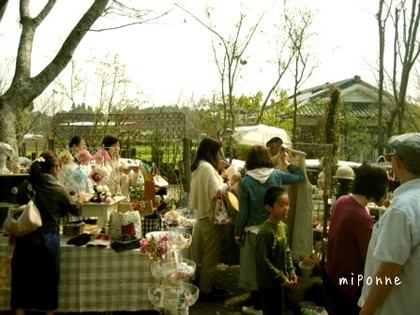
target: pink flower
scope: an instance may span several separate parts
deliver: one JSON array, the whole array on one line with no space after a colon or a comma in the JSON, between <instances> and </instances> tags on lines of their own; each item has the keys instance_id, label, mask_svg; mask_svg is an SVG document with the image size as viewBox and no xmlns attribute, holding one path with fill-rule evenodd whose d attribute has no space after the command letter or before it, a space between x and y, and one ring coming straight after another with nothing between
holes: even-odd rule
<instances>
[{"instance_id":1,"label":"pink flower","mask_svg":"<svg viewBox=\"0 0 420 315\"><path fill-rule=\"evenodd\" d=\"M310 255L312 256L305 256L301 257L301 260L304 265L313 266L317 265L318 263L318 261L314 255Z\"/></svg>"}]
</instances>

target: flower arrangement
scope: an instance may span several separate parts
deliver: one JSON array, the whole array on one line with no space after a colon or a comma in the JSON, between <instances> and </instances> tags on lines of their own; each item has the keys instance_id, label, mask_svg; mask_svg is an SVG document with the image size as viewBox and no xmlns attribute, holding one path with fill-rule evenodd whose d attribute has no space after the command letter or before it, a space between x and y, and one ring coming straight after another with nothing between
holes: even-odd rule
<instances>
[{"instance_id":1,"label":"flower arrangement","mask_svg":"<svg viewBox=\"0 0 420 315\"><path fill-rule=\"evenodd\" d=\"M168 233L151 233L151 235L140 240L140 252L144 254L149 254L150 259L157 261L160 260L164 260L169 249L168 238Z\"/></svg>"},{"instance_id":2,"label":"flower arrangement","mask_svg":"<svg viewBox=\"0 0 420 315\"><path fill-rule=\"evenodd\" d=\"M139 183L129 187L130 196L130 200L135 201L139 201L144 200L144 194L143 185Z\"/></svg>"},{"instance_id":3,"label":"flower arrangement","mask_svg":"<svg viewBox=\"0 0 420 315\"><path fill-rule=\"evenodd\" d=\"M195 273L196 265L193 261L186 259L181 259L177 253L173 252L172 256L168 257L166 261L153 261L151 265L151 270L152 274L156 279L161 280L169 280L171 281L186 280L190 279Z\"/></svg>"},{"instance_id":4,"label":"flower arrangement","mask_svg":"<svg viewBox=\"0 0 420 315\"><path fill-rule=\"evenodd\" d=\"M171 228L175 228L183 226L185 222L184 223L185 219L178 211L174 210L171 210L166 212L164 216L162 218L162 227L165 231Z\"/></svg>"},{"instance_id":5,"label":"flower arrangement","mask_svg":"<svg viewBox=\"0 0 420 315\"><path fill-rule=\"evenodd\" d=\"M319 260L318 259L317 254L316 252L311 255L307 256L301 256L300 258L299 267L300 273L303 279L309 280L312 274L314 267L319 264Z\"/></svg>"}]
</instances>

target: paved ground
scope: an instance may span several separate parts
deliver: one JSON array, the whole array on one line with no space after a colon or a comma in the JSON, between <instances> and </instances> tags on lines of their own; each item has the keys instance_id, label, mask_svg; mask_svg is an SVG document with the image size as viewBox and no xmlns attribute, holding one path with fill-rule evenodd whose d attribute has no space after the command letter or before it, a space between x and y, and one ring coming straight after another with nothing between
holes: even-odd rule
<instances>
[{"instance_id":1,"label":"paved ground","mask_svg":"<svg viewBox=\"0 0 420 315\"><path fill-rule=\"evenodd\" d=\"M238 287L237 282L238 284L239 267L238 265L232 266L228 266L223 264L219 264L218 270L215 281L216 285L220 288L226 290L226 301L223 303L207 303L198 301L197 303L190 308L189 315L238 315L242 314L241 309L248 297L248 293L242 289Z\"/></svg>"},{"instance_id":2,"label":"paved ground","mask_svg":"<svg viewBox=\"0 0 420 315\"><path fill-rule=\"evenodd\" d=\"M197 301L189 310L189 315L242 315L241 309L245 304L249 294L238 286L239 265L230 266L222 264L219 264L217 273L215 283L220 288L226 290L226 299L224 303L209 303ZM150 311L148 312L123 312L103 313L85 313L91 315L159 315L159 312L155 311ZM285 314L294 315L300 315L299 311L295 308L294 312L289 311ZM13 315L13 312L0 312L0 315ZM29 312L26 315L39 315L43 313ZM57 315L73 315L76 313L57 313ZM182 315L180 314L169 314L172 315ZM302 299L303 297L298 297L298 299Z\"/></svg>"},{"instance_id":3,"label":"paved ground","mask_svg":"<svg viewBox=\"0 0 420 315\"><path fill-rule=\"evenodd\" d=\"M189 310L189 315L241 315L241 308L249 295L237 286L238 281L239 267L238 265L234 266L228 266L220 263L216 278L216 285L226 291L226 301L223 303L208 303L197 301ZM158 315L160 312L153 312L113 312L112 315L134 315L134 314L143 315ZM85 313L91 315L111 315L108 313ZM44 313L32 312L28 312L27 315L39 315ZM0 312L0 315L13 315L12 312ZM76 313L57 313L57 315L73 315Z\"/></svg>"}]
</instances>

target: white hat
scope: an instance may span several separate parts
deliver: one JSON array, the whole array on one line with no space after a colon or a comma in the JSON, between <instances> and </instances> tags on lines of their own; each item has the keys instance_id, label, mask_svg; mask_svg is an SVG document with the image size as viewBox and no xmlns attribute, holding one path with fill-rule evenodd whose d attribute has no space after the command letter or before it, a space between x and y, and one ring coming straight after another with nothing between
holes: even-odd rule
<instances>
[{"instance_id":1,"label":"white hat","mask_svg":"<svg viewBox=\"0 0 420 315\"><path fill-rule=\"evenodd\" d=\"M333 178L340 179L354 180L354 176L355 176L354 172L352 168L348 166L342 166L338 167L334 176L333 177Z\"/></svg>"}]
</instances>

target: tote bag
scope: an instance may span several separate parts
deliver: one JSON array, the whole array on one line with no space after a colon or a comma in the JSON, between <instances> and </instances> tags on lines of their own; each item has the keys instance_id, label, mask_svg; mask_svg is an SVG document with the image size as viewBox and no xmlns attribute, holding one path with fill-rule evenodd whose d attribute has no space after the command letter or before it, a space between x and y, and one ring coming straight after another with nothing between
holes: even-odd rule
<instances>
[{"instance_id":1,"label":"tote bag","mask_svg":"<svg viewBox=\"0 0 420 315\"><path fill-rule=\"evenodd\" d=\"M42 226L42 221L40 213L33 200L32 199L25 205L15 205L9 208L8 215L4 223L4 228L11 234L18 236L22 236L34 231Z\"/></svg>"},{"instance_id":2,"label":"tote bag","mask_svg":"<svg viewBox=\"0 0 420 315\"><path fill-rule=\"evenodd\" d=\"M218 191L217 196L212 200L209 211L209 218L212 223L216 225L223 225L231 223L232 220L229 215L224 201L223 199L223 195L221 191Z\"/></svg>"}]
</instances>

